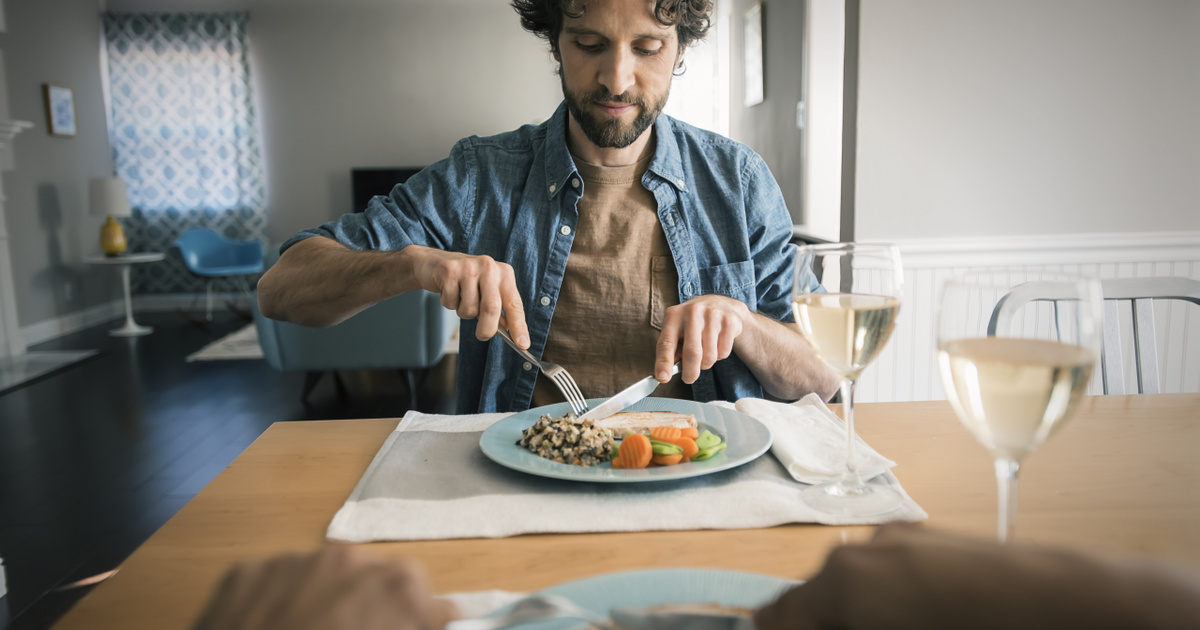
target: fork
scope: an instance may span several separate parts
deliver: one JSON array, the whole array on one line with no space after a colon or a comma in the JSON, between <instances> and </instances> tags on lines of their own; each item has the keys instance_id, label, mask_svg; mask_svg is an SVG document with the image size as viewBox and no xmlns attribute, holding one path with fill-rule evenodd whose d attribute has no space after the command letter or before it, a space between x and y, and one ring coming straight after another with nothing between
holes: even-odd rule
<instances>
[{"instance_id":1,"label":"fork","mask_svg":"<svg viewBox=\"0 0 1200 630\"><path fill-rule=\"evenodd\" d=\"M583 608L563 597L544 593L531 595L518 601L503 615L453 621L446 625L446 630L497 630L531 622L553 619L577 619L585 621L604 630L611 630L615 627L610 620L603 615Z\"/></svg>"},{"instance_id":2,"label":"fork","mask_svg":"<svg viewBox=\"0 0 1200 630\"><path fill-rule=\"evenodd\" d=\"M513 340L505 327L499 325L497 333L507 344L526 360L535 365L553 382L564 395L576 416L581 415L590 408L573 378L563 367L555 363L539 360L526 350L519 347Z\"/></svg>"}]
</instances>

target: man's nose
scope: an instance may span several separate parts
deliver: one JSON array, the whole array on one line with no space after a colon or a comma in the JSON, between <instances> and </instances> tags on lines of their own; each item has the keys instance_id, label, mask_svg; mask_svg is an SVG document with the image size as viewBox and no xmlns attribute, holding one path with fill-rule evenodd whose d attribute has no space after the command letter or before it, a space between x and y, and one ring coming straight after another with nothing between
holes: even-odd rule
<instances>
[{"instance_id":1,"label":"man's nose","mask_svg":"<svg viewBox=\"0 0 1200 630\"><path fill-rule=\"evenodd\" d=\"M608 55L603 59L599 77L599 82L608 89L609 93L615 95L625 94L635 83L634 71L635 61L631 51L613 47Z\"/></svg>"}]
</instances>

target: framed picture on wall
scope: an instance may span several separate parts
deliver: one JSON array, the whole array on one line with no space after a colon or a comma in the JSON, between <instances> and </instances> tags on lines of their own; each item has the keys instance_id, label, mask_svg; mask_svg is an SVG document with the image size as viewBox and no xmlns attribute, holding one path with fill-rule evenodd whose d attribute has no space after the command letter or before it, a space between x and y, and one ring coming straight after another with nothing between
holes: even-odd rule
<instances>
[{"instance_id":1,"label":"framed picture on wall","mask_svg":"<svg viewBox=\"0 0 1200 630\"><path fill-rule=\"evenodd\" d=\"M76 121L74 109L72 89L44 84L43 89L49 134L60 136L76 136Z\"/></svg>"},{"instance_id":2,"label":"framed picture on wall","mask_svg":"<svg viewBox=\"0 0 1200 630\"><path fill-rule=\"evenodd\" d=\"M762 103L765 97L764 76L763 31L763 7L761 2L757 2L744 12L744 103L747 108Z\"/></svg>"}]
</instances>

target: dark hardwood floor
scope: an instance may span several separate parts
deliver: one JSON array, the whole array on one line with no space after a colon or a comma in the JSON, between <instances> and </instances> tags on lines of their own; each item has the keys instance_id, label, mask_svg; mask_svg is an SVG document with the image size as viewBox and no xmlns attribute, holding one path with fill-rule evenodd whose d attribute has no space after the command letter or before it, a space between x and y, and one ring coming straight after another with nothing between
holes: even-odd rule
<instances>
[{"instance_id":1,"label":"dark hardwood floor","mask_svg":"<svg viewBox=\"0 0 1200 630\"><path fill-rule=\"evenodd\" d=\"M186 355L248 323L232 313L220 313L208 327L198 327L175 313L139 313L138 322L156 327L153 335L129 339L108 337L107 331L121 322L112 322L42 344L32 350L99 349L101 354L0 396L0 554L6 567L8 595L0 600L0 628L19 630L49 627L90 589L70 584L117 568L123 560L205 486L273 422L364 417L399 417L409 408L409 396L401 374L388 372L342 372L349 396L339 400L330 378L325 376L304 405L299 399L305 375L276 373L262 360L185 363ZM417 405L423 411L452 413L454 359L451 355L430 371Z\"/></svg>"}]
</instances>

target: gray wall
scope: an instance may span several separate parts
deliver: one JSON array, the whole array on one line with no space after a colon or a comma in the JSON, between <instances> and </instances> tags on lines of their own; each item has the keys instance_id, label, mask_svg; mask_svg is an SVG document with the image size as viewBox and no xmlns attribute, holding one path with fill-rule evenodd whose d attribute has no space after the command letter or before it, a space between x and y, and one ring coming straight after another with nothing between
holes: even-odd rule
<instances>
[{"instance_id":1,"label":"gray wall","mask_svg":"<svg viewBox=\"0 0 1200 630\"><path fill-rule=\"evenodd\" d=\"M970 236L1200 230L1200 3L1187 0L1016 0L1005 2L947 0L862 0L856 226L861 239L897 239Z\"/></svg>"},{"instance_id":2,"label":"gray wall","mask_svg":"<svg viewBox=\"0 0 1200 630\"><path fill-rule=\"evenodd\" d=\"M763 20L764 102L747 108L744 104L744 53L743 18L745 10L755 3L751 0L731 0L733 6L731 19L733 58L730 69L731 112L730 117L730 136L750 146L763 157L780 186L794 223L803 223L802 208L803 203L802 170L803 139L796 123L796 103L802 99L805 17L805 0L763 0Z\"/></svg>"},{"instance_id":3,"label":"gray wall","mask_svg":"<svg viewBox=\"0 0 1200 630\"><path fill-rule=\"evenodd\" d=\"M98 235L102 219L87 215L87 184L89 177L112 176L113 168L108 142L99 67L99 21L97 0L6 0L7 33L0 34L0 47L5 53L10 114L14 119L34 122L36 127L19 135L14 142L16 170L3 173L7 221L20 325L28 325L109 301L119 294L119 281L111 268L92 268L81 262L84 256L99 254ZM44 82L73 89L78 133L73 137L56 137L48 135L41 87Z\"/></svg>"},{"instance_id":4,"label":"gray wall","mask_svg":"<svg viewBox=\"0 0 1200 630\"><path fill-rule=\"evenodd\" d=\"M562 98L552 59L542 41L522 30L515 12L503 2L439 3L412 5L337 7L263 7L252 13L249 29L265 140L271 239L278 240L351 210L350 168L362 166L424 166L447 156L456 140L472 134L489 135L547 119Z\"/></svg>"}]
</instances>

